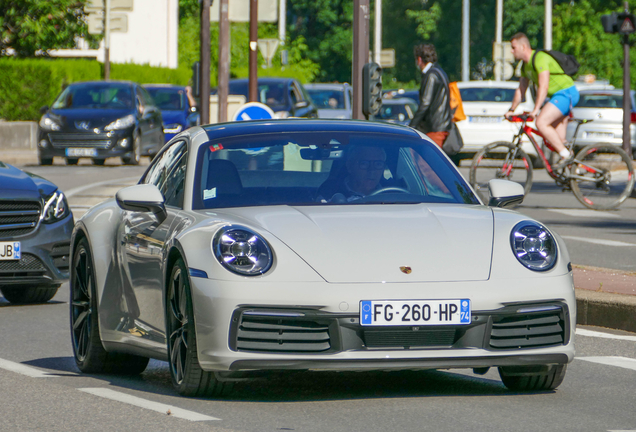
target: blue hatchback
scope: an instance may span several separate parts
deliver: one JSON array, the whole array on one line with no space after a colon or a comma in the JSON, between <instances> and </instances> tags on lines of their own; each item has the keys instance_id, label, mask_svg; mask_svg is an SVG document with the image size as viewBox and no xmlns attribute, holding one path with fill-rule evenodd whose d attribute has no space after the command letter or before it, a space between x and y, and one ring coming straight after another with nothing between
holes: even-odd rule
<instances>
[{"instance_id":1,"label":"blue hatchback","mask_svg":"<svg viewBox=\"0 0 636 432\"><path fill-rule=\"evenodd\" d=\"M166 143L177 134L186 129L199 123L199 114L196 107L190 103L185 86L181 86L165 84L148 84L143 86L153 98L157 107L161 110L163 118L163 129Z\"/></svg>"}]
</instances>

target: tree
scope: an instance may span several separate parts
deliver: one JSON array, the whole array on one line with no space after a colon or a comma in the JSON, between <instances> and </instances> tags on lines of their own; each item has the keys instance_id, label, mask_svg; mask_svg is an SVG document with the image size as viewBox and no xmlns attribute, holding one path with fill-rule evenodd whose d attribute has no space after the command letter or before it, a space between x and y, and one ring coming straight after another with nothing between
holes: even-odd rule
<instances>
[{"instance_id":1,"label":"tree","mask_svg":"<svg viewBox=\"0 0 636 432\"><path fill-rule=\"evenodd\" d=\"M82 37L93 44L101 38L88 34L88 28L85 20L86 15L83 9L87 0L0 0L0 55L8 55L11 48L17 57L32 57L38 54L46 54L48 50L55 49L71 48L75 47L77 38Z\"/></svg>"}]
</instances>

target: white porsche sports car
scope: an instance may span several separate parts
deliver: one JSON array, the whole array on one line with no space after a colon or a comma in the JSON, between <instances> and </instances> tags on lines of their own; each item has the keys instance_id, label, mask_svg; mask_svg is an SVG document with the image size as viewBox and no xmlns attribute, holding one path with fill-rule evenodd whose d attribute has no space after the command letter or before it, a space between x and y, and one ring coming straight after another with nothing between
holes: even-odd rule
<instances>
[{"instance_id":1,"label":"white porsche sports car","mask_svg":"<svg viewBox=\"0 0 636 432\"><path fill-rule=\"evenodd\" d=\"M184 395L220 395L235 378L267 370L373 370L473 368L476 374L497 366L503 382L509 389L543 391L558 387L573 356L576 307L569 256L562 239L539 222L503 207L520 202L524 195L520 185L502 180L490 181L492 200L485 206L440 148L414 129L364 121L280 120L220 124L188 129L168 142L136 185L118 191L116 198L93 207L76 223L72 241L71 292L71 334L76 363L84 373L141 374L151 358L168 361L175 390Z\"/></svg>"}]
</instances>

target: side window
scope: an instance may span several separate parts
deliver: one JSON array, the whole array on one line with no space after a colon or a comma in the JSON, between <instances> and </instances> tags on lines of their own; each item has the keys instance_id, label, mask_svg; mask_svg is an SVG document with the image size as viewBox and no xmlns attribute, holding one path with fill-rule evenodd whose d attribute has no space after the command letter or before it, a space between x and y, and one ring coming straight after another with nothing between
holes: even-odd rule
<instances>
[{"instance_id":1,"label":"side window","mask_svg":"<svg viewBox=\"0 0 636 432\"><path fill-rule=\"evenodd\" d=\"M292 106L295 106L301 99L296 88L292 86L290 89L290 93Z\"/></svg>"},{"instance_id":2,"label":"side window","mask_svg":"<svg viewBox=\"0 0 636 432\"><path fill-rule=\"evenodd\" d=\"M139 87L139 91L142 101L145 105L155 105L155 103L152 97L147 91L144 87Z\"/></svg>"},{"instance_id":3,"label":"side window","mask_svg":"<svg viewBox=\"0 0 636 432\"><path fill-rule=\"evenodd\" d=\"M186 153L187 147L184 141L180 141L173 144L158 157L154 162L144 179L144 183L149 184L154 184L162 193L165 199L168 198L167 194L172 173L185 153Z\"/></svg>"},{"instance_id":4,"label":"side window","mask_svg":"<svg viewBox=\"0 0 636 432\"><path fill-rule=\"evenodd\" d=\"M139 112L143 114L146 105L145 101L139 89L140 88L137 88L136 93L136 104Z\"/></svg>"},{"instance_id":5,"label":"side window","mask_svg":"<svg viewBox=\"0 0 636 432\"><path fill-rule=\"evenodd\" d=\"M167 186L164 195L166 199L165 205L179 208L183 208L183 203L186 171L187 155L187 151L184 151L168 175L168 181L166 182Z\"/></svg>"}]
</instances>

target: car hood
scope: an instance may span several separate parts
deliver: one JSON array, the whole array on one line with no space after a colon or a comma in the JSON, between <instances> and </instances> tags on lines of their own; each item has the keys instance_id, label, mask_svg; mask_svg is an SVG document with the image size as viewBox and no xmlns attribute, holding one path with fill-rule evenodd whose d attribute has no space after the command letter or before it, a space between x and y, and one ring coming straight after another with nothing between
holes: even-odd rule
<instances>
[{"instance_id":1,"label":"car hood","mask_svg":"<svg viewBox=\"0 0 636 432\"><path fill-rule=\"evenodd\" d=\"M381 283L396 282L472 281L487 280L490 272L493 238L493 213L488 207L472 205L415 204L410 205L303 206L299 207L283 206L228 209L223 211L231 222L250 226L266 238L271 234L284 243L328 282L338 283L357 282Z\"/></svg>"},{"instance_id":2,"label":"car hood","mask_svg":"<svg viewBox=\"0 0 636 432\"><path fill-rule=\"evenodd\" d=\"M53 193L57 188L57 186L45 179L36 175L21 170L11 165L0 162L0 185L3 185L0 189L0 198L5 199L38 199L42 196L47 196Z\"/></svg>"},{"instance_id":3,"label":"car hood","mask_svg":"<svg viewBox=\"0 0 636 432\"><path fill-rule=\"evenodd\" d=\"M596 122L585 125L587 127L593 127L602 123L616 123L622 125L623 117L623 112L622 108L610 108L586 107L584 108L573 108L572 113L575 118L580 119L594 120Z\"/></svg>"},{"instance_id":4,"label":"car hood","mask_svg":"<svg viewBox=\"0 0 636 432\"><path fill-rule=\"evenodd\" d=\"M49 111L49 116L53 119L59 122L64 130L82 131L91 130L95 128L102 128L116 120L131 114L135 114L135 111L131 109L62 109L58 110L53 110Z\"/></svg>"}]
</instances>

